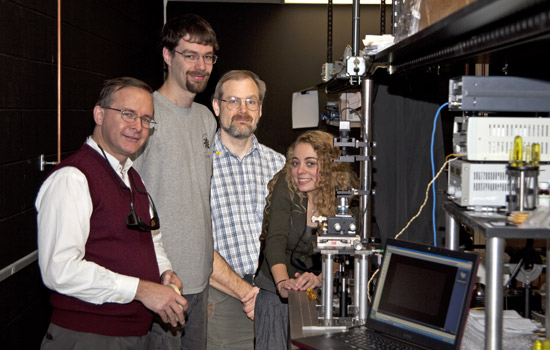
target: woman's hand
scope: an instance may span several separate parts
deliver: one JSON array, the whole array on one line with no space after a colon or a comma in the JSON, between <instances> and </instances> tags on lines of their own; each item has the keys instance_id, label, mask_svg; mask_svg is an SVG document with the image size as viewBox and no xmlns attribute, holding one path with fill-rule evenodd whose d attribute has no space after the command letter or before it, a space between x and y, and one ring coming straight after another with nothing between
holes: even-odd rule
<instances>
[{"instance_id":1,"label":"woman's hand","mask_svg":"<svg viewBox=\"0 0 550 350\"><path fill-rule=\"evenodd\" d=\"M322 275L316 275L312 273L308 272L301 274L297 272L294 279L287 279L281 280L276 284L277 290L280 296L284 298L288 298L288 290L303 290L312 289L317 287L321 285L322 281Z\"/></svg>"},{"instance_id":2,"label":"woman's hand","mask_svg":"<svg viewBox=\"0 0 550 350\"><path fill-rule=\"evenodd\" d=\"M310 272L305 272L301 274L297 271L295 274L295 284L297 289L300 290L312 289L317 287L321 285L322 281L322 276L320 273L318 276Z\"/></svg>"},{"instance_id":3,"label":"woman's hand","mask_svg":"<svg viewBox=\"0 0 550 350\"><path fill-rule=\"evenodd\" d=\"M280 296L284 298L288 298L288 290L298 290L295 279L284 279L279 281L276 285L277 290Z\"/></svg>"}]
</instances>

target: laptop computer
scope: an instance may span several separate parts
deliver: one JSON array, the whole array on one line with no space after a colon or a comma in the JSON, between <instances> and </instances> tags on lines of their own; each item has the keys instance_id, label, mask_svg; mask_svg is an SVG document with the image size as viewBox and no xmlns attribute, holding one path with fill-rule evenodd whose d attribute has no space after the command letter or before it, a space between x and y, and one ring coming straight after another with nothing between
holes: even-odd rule
<instances>
[{"instance_id":1,"label":"laptop computer","mask_svg":"<svg viewBox=\"0 0 550 350\"><path fill-rule=\"evenodd\" d=\"M354 328L344 332L331 333L292 340L292 344L302 349L336 350L345 349L377 349L385 347L372 344L363 346L359 344L374 336L385 341L407 346L413 349L431 349L444 350L459 349L472 295L479 258L474 254L462 252L401 240L387 239L373 299L369 309L366 326ZM388 349L396 349L398 345L390 345Z\"/></svg>"}]
</instances>

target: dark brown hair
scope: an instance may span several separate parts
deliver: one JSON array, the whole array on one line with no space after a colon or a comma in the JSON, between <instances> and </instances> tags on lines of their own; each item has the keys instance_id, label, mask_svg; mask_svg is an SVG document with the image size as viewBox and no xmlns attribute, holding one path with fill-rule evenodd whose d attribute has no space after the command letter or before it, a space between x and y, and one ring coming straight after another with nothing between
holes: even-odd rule
<instances>
[{"instance_id":1,"label":"dark brown hair","mask_svg":"<svg viewBox=\"0 0 550 350\"><path fill-rule=\"evenodd\" d=\"M215 32L209 23L201 17L195 14L187 14L168 20L163 27L161 34L161 46L167 48L171 53L178 45L180 40L189 34L189 42L204 45L211 45L216 52L219 48L219 46Z\"/></svg>"}]
</instances>

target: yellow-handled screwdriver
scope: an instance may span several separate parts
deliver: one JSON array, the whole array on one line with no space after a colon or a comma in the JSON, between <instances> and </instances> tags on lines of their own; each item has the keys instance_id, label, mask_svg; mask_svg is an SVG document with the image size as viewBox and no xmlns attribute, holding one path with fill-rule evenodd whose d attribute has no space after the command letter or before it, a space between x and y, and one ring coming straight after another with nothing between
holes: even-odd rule
<instances>
[{"instance_id":1,"label":"yellow-handled screwdriver","mask_svg":"<svg viewBox=\"0 0 550 350\"><path fill-rule=\"evenodd\" d=\"M534 143L532 146L532 150L531 165L534 166L539 166L540 164L540 144L538 143Z\"/></svg>"},{"instance_id":2,"label":"yellow-handled screwdriver","mask_svg":"<svg viewBox=\"0 0 550 350\"><path fill-rule=\"evenodd\" d=\"M523 166L523 148L522 137L520 136L516 136L514 140L513 153L512 152L511 166L515 167L519 167Z\"/></svg>"}]
</instances>

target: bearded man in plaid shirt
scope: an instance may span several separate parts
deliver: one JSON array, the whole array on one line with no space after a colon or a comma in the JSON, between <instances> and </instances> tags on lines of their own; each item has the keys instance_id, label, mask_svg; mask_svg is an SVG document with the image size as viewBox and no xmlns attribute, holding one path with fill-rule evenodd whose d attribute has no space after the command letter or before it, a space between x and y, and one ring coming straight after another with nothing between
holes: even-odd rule
<instances>
[{"instance_id":1,"label":"bearded man in plaid shirt","mask_svg":"<svg viewBox=\"0 0 550 350\"><path fill-rule=\"evenodd\" d=\"M220 128L214 138L213 173L211 185L211 210L215 253L214 264L214 272L210 278L208 334L207 343L208 349L254 349L253 300L249 288L254 288L253 277L258 265L263 214L268 182L284 166L285 156L259 143L254 134L262 113L262 103L265 97L266 85L255 73L244 70L234 70L223 75L216 87L212 103L215 114L219 117ZM229 283L223 272L224 267L229 267L248 283Z\"/></svg>"}]
</instances>

